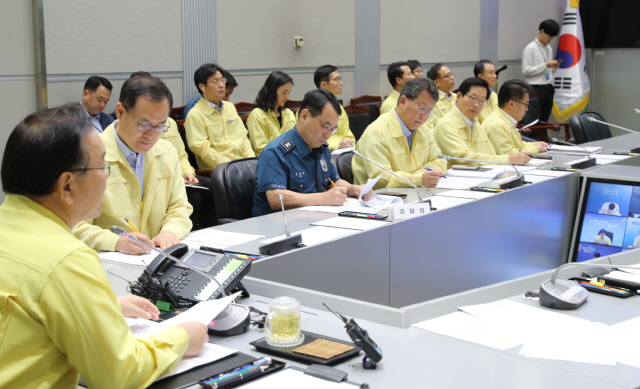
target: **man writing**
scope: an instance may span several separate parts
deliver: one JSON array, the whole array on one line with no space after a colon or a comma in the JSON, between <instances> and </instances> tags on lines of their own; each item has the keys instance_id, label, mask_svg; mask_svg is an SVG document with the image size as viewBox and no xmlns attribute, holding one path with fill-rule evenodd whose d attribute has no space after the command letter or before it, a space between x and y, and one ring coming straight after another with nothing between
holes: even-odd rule
<instances>
[{"instance_id":1,"label":"man writing","mask_svg":"<svg viewBox=\"0 0 640 389\"><path fill-rule=\"evenodd\" d=\"M192 224L189 218L193 208L188 202L176 150L171 144L159 138L168 128L167 120L172 104L172 96L166 85L157 77L137 76L127 80L123 85L116 109L118 120L106 129L100 136L106 148L106 159L111 165L111 174L106 192L102 201L102 212L98 217L78 224L74 231L75 236L97 251L117 251L129 254L144 254L148 249L132 241L114 235L109 230L112 225L117 225L125 229L144 242L164 249L177 243L190 231ZM125 217L132 223L135 230L126 222Z\"/></svg>"},{"instance_id":2,"label":"man writing","mask_svg":"<svg viewBox=\"0 0 640 389\"><path fill-rule=\"evenodd\" d=\"M84 110L77 103L32 114L16 127L8 139L2 163L2 184L7 196L0 208L0 233L6 238L0 246L0 265L4 271L0 274L0 340L0 388L41 388L46 387L76 389L80 373L91 388L148 387L161 375L173 369L182 356L196 356L208 340L207 329L202 323L191 322L172 327L148 339L134 339L123 317L158 318L158 310L147 300L134 296L115 297L97 254L72 235L71 230L78 222L100 215L101 202L109 173L109 164L105 159L105 148ZM38 180L24 180L37 175Z\"/></svg>"}]
</instances>

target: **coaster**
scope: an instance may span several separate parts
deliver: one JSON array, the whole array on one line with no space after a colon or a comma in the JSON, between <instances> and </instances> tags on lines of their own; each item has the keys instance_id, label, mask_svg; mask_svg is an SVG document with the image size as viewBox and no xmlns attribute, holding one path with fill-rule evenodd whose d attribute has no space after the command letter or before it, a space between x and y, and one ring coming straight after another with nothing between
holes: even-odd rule
<instances>
[{"instance_id":1,"label":"coaster","mask_svg":"<svg viewBox=\"0 0 640 389\"><path fill-rule=\"evenodd\" d=\"M329 359L342 354L353 349L355 347L323 339L317 339L317 340L292 350L293 352L312 356L324 359Z\"/></svg>"}]
</instances>

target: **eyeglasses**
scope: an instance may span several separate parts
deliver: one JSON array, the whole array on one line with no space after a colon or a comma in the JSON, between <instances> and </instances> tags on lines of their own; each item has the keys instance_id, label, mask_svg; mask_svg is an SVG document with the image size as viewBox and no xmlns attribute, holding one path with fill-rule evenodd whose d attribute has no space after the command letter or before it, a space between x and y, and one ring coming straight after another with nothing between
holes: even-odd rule
<instances>
[{"instance_id":1,"label":"eyeglasses","mask_svg":"<svg viewBox=\"0 0 640 389\"><path fill-rule=\"evenodd\" d=\"M416 69L412 72L414 73L420 76L420 77L423 76L423 71L420 69Z\"/></svg>"},{"instance_id":2,"label":"eyeglasses","mask_svg":"<svg viewBox=\"0 0 640 389\"><path fill-rule=\"evenodd\" d=\"M471 100L472 104L476 104L482 107L486 104L487 101L485 100L480 100L476 98L469 95L465 95Z\"/></svg>"},{"instance_id":3,"label":"eyeglasses","mask_svg":"<svg viewBox=\"0 0 640 389\"><path fill-rule=\"evenodd\" d=\"M443 78L453 78L454 74L454 72L451 72L445 75L436 77L436 79Z\"/></svg>"},{"instance_id":4,"label":"eyeglasses","mask_svg":"<svg viewBox=\"0 0 640 389\"><path fill-rule=\"evenodd\" d=\"M332 128L330 124L325 123L321 121L318 117L314 116L314 118L315 118L321 123L323 131L325 132L329 132L330 131L332 135L336 133L338 130L337 126L333 128Z\"/></svg>"},{"instance_id":5,"label":"eyeglasses","mask_svg":"<svg viewBox=\"0 0 640 389\"><path fill-rule=\"evenodd\" d=\"M524 105L528 108L529 108L529 103L526 103L515 100L511 100L513 101Z\"/></svg>"},{"instance_id":6,"label":"eyeglasses","mask_svg":"<svg viewBox=\"0 0 640 389\"><path fill-rule=\"evenodd\" d=\"M421 106L414 101L410 99L409 100L415 104L421 114L428 114L428 117L430 117L434 114L433 110L430 110Z\"/></svg>"},{"instance_id":7,"label":"eyeglasses","mask_svg":"<svg viewBox=\"0 0 640 389\"><path fill-rule=\"evenodd\" d=\"M108 177L110 174L110 164L109 162L105 162L105 166L96 168L80 168L70 169L67 171L79 171L98 170L103 170Z\"/></svg>"},{"instance_id":8,"label":"eyeglasses","mask_svg":"<svg viewBox=\"0 0 640 389\"><path fill-rule=\"evenodd\" d=\"M334 78L333 78L328 81L340 82L342 80L341 76L339 76Z\"/></svg>"},{"instance_id":9,"label":"eyeglasses","mask_svg":"<svg viewBox=\"0 0 640 389\"><path fill-rule=\"evenodd\" d=\"M145 133L151 131L152 129L158 134L166 133L169 128L169 126L153 126L148 124L144 124L138 123L132 116L132 120L137 124L137 131Z\"/></svg>"},{"instance_id":10,"label":"eyeglasses","mask_svg":"<svg viewBox=\"0 0 640 389\"><path fill-rule=\"evenodd\" d=\"M209 82L213 84L217 84L219 83L226 84L227 81L226 78L213 78L215 79L211 79Z\"/></svg>"}]
</instances>

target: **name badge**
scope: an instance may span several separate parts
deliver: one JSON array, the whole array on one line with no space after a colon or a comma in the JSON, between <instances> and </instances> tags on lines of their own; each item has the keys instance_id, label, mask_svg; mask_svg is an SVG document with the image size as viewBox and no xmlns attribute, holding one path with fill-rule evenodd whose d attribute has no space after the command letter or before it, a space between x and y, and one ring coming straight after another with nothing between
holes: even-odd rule
<instances>
[{"instance_id":1,"label":"name badge","mask_svg":"<svg viewBox=\"0 0 640 389\"><path fill-rule=\"evenodd\" d=\"M230 119L226 122L228 123L232 123L234 120L235 119Z\"/></svg>"},{"instance_id":2,"label":"name badge","mask_svg":"<svg viewBox=\"0 0 640 389\"><path fill-rule=\"evenodd\" d=\"M546 70L545 75L546 80L549 80L550 78L549 72L547 71Z\"/></svg>"}]
</instances>

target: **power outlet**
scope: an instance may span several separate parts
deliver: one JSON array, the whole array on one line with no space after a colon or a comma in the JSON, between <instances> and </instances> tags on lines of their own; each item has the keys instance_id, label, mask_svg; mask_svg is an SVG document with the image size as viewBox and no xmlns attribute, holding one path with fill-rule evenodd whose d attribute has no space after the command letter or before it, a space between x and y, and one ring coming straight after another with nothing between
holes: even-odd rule
<instances>
[{"instance_id":1,"label":"power outlet","mask_svg":"<svg viewBox=\"0 0 640 389\"><path fill-rule=\"evenodd\" d=\"M293 46L295 48L299 48L303 46L304 45L304 41L302 37L300 36L294 36L293 39L294 39Z\"/></svg>"}]
</instances>

